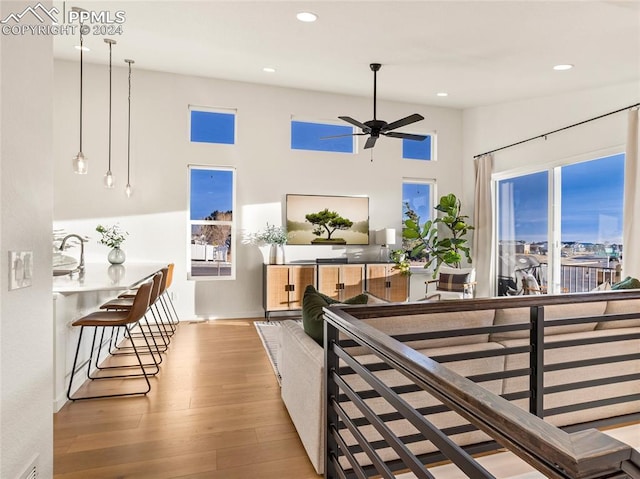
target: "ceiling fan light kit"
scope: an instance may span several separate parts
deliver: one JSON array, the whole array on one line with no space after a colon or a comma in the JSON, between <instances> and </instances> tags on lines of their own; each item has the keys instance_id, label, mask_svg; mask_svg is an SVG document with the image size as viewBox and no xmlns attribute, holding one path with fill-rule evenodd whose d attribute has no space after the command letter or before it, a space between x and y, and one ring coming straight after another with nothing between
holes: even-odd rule
<instances>
[{"instance_id":1,"label":"ceiling fan light kit","mask_svg":"<svg viewBox=\"0 0 640 479\"><path fill-rule=\"evenodd\" d=\"M354 133L351 135L338 135L341 136L369 136L365 142L364 149L373 148L377 140L381 135L394 138L406 139L416 141L424 141L428 136L392 131L425 119L422 115L416 113L390 123L377 119L377 73L381 68L381 63L371 63L370 68L374 74L373 107L373 119L363 123L348 116L339 116L340 119L361 129L362 133Z\"/></svg>"}]
</instances>

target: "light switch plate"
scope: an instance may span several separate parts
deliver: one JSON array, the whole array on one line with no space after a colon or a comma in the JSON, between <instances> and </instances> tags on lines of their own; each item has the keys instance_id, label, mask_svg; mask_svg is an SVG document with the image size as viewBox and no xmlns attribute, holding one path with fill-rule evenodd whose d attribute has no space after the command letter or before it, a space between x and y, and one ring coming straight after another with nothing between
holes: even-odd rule
<instances>
[{"instance_id":1,"label":"light switch plate","mask_svg":"<svg viewBox=\"0 0 640 479\"><path fill-rule=\"evenodd\" d=\"M33 251L9 251L9 290L13 290L31 286L33 273Z\"/></svg>"}]
</instances>

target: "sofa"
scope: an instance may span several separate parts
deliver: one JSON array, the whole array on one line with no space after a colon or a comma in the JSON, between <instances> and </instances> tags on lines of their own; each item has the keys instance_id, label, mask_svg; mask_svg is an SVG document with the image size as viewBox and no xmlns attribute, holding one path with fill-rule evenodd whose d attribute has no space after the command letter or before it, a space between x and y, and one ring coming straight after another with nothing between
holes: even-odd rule
<instances>
[{"instance_id":1,"label":"sofa","mask_svg":"<svg viewBox=\"0 0 640 479\"><path fill-rule=\"evenodd\" d=\"M280 329L280 352L281 396L316 472L322 473L324 468L324 425L325 417L323 396L324 349L306 334L300 323L286 320ZM545 320L552 321L566 318L599 317L603 315L631 313L636 318L616 321L580 322L545 328L545 345L571 339L582 340L604 336L636 334L632 339L615 342L615 353L621 355L637 354L640 350L640 299L618 301L583 302L545 306ZM370 318L362 320L389 335L467 328L528 323L529 308L506 308ZM608 396L640 395L640 380L596 385L576 391L559 391L545 396L544 410L551 410L575 403L577 394L584 401L597 401L587 409L551 415L544 420L560 427L640 412L640 400L616 404L602 405L596 402ZM529 331L502 331L470 336L447 337L412 341L411 347L430 357L474 351L487 351L528 344ZM545 373L545 387L585 380L607 378L614 375L640 374L640 359L610 364L599 364L581 367L578 376L572 368ZM491 356L447 363L448 367L464 376L528 368L529 353ZM545 364L594 358L609 354L610 348L605 344L601 345L587 344L556 349L545 349ZM507 394L528 389L528 376L495 379L481 384L495 394ZM465 423L459 416L450 412L428 417L441 429ZM460 445L476 444L490 439L479 431L470 431L454 436L454 441ZM434 399L421 392L401 395L415 408L438 404ZM376 373L387 385L407 384L407 380L393 369ZM379 415L388 412L388 406L378 397L366 401ZM410 445L419 454L433 452L435 447L426 441ZM358 355L361 362L375 362L377 358L355 347L351 352ZM389 424L397 435L407 434L407 424L399 421ZM364 426L363 431L368 441L381 439L371 426ZM355 376L348 381L357 390L368 389L359 377ZM528 409L528 398L512 401L522 407ZM385 460L395 459L392 450L382 452ZM356 409L348 403L343 406L352 413Z\"/></svg>"}]
</instances>

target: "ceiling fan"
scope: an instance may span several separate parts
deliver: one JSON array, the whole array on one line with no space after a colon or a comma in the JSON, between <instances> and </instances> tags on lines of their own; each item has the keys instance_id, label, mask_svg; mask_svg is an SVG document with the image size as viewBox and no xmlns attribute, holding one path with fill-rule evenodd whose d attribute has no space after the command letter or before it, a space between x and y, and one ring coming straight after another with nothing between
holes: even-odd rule
<instances>
[{"instance_id":1,"label":"ceiling fan","mask_svg":"<svg viewBox=\"0 0 640 479\"><path fill-rule=\"evenodd\" d=\"M376 116L377 88L377 73L380 69L382 65L378 63L371 63L370 67L374 74L373 111L373 119L363 123L347 116L340 116L339 118L361 129L363 133L354 133L351 135L338 135L341 136L364 136L369 135L365 144L364 149L373 148L380 135L394 138L398 138L419 141L425 140L427 136L391 131L424 119L422 115L416 113L390 123L382 120L378 120Z\"/></svg>"}]
</instances>

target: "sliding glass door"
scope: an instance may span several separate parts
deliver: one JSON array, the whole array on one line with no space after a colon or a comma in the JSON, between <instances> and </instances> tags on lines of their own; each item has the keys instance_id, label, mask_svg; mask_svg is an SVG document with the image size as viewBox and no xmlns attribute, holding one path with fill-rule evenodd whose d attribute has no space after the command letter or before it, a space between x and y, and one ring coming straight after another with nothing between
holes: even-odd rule
<instances>
[{"instance_id":1,"label":"sliding glass door","mask_svg":"<svg viewBox=\"0 0 640 479\"><path fill-rule=\"evenodd\" d=\"M542 264L547 264L549 226L548 221L549 189L548 171L541 171L498 181L496 190L498 207L497 222L498 229L497 240L498 249L496 270L498 274L498 296L525 294L525 280L527 274L535 275L539 285L542 281L542 275L546 273L546 266L543 272Z\"/></svg>"},{"instance_id":2,"label":"sliding glass door","mask_svg":"<svg viewBox=\"0 0 640 479\"><path fill-rule=\"evenodd\" d=\"M619 154L496 180L497 230L497 295L535 294L589 291L604 283L618 281L623 249L622 240L622 211L624 180L624 154Z\"/></svg>"}]
</instances>

